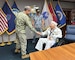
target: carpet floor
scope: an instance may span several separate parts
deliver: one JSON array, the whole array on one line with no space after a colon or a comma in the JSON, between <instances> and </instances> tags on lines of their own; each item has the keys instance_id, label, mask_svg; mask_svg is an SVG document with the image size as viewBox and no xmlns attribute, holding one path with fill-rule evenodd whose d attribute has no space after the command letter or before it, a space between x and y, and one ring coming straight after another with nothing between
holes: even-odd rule
<instances>
[{"instance_id":1,"label":"carpet floor","mask_svg":"<svg viewBox=\"0 0 75 60\"><path fill-rule=\"evenodd\" d=\"M21 52L20 54L16 54L14 53L15 47L15 43L13 43L9 46L7 45L3 47L0 47L0 60L22 60L21 57ZM33 45L32 40L27 40L27 53L35 52L36 51L35 48L36 43L34 44ZM26 60L30 60L30 58L26 58L28 59L23 59ZM37 43L38 38L36 41Z\"/></svg>"}]
</instances>

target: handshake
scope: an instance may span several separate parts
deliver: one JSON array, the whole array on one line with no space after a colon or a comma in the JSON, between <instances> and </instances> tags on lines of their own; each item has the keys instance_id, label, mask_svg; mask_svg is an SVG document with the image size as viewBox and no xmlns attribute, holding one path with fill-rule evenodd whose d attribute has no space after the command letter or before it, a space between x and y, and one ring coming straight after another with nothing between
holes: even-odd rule
<instances>
[{"instance_id":1,"label":"handshake","mask_svg":"<svg viewBox=\"0 0 75 60\"><path fill-rule=\"evenodd\" d=\"M40 32L35 32L39 35L42 35L42 33Z\"/></svg>"}]
</instances>

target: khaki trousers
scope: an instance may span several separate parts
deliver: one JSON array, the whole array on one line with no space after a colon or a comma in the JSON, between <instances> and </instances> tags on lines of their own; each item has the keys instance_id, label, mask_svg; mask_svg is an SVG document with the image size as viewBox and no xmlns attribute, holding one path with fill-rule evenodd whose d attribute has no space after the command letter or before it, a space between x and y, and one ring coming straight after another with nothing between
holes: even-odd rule
<instances>
[{"instance_id":1,"label":"khaki trousers","mask_svg":"<svg viewBox=\"0 0 75 60\"><path fill-rule=\"evenodd\" d=\"M21 47L21 53L22 55L26 54L27 42L26 38L26 34L24 33L17 33L17 38L16 49L20 49Z\"/></svg>"}]
</instances>

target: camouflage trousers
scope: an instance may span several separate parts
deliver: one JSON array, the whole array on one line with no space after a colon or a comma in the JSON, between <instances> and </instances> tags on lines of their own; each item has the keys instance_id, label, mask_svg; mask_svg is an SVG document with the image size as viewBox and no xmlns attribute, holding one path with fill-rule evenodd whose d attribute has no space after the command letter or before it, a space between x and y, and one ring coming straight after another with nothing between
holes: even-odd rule
<instances>
[{"instance_id":1,"label":"camouflage trousers","mask_svg":"<svg viewBox=\"0 0 75 60\"><path fill-rule=\"evenodd\" d=\"M26 34L24 33L17 33L17 38L16 49L20 49L21 47L21 53L22 55L26 54L27 42L26 38Z\"/></svg>"}]
</instances>

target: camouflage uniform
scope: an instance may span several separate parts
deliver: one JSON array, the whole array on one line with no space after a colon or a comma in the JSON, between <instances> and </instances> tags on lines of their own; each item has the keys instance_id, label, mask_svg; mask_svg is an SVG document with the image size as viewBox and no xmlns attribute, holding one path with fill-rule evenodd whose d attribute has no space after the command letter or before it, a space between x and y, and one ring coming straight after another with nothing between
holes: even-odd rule
<instances>
[{"instance_id":1,"label":"camouflage uniform","mask_svg":"<svg viewBox=\"0 0 75 60\"><path fill-rule=\"evenodd\" d=\"M35 34L37 32L33 27L30 20L29 16L24 13L25 12L21 12L17 14L19 15L16 16L16 31L18 39L18 41L16 45L16 49L20 49L21 46L21 51L22 55L26 54L27 41L26 38L26 33L25 30L27 25L33 32L34 30Z\"/></svg>"}]
</instances>

